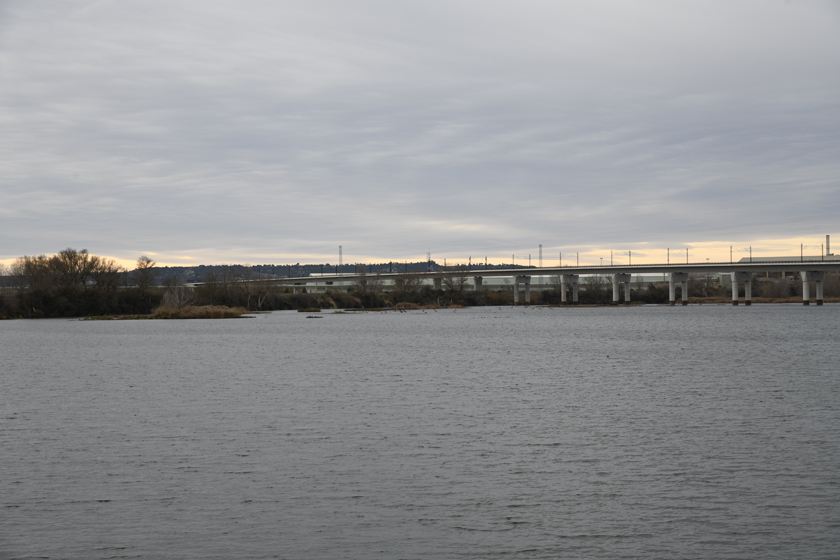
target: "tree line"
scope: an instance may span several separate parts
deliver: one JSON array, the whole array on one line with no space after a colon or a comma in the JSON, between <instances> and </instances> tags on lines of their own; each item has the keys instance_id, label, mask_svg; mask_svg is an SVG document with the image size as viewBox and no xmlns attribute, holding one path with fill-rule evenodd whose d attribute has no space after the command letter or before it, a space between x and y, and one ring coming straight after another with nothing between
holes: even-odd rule
<instances>
[{"instance_id":1,"label":"tree line","mask_svg":"<svg viewBox=\"0 0 840 560\"><path fill-rule=\"evenodd\" d=\"M160 303L161 295L153 290L155 261L143 255L137 261L137 268L130 272L111 259L90 254L85 248L79 251L69 248L49 257L44 255L20 257L10 266L0 268L0 317L63 317L104 314L148 313L152 307Z\"/></svg>"},{"instance_id":2,"label":"tree line","mask_svg":"<svg viewBox=\"0 0 840 560\"><path fill-rule=\"evenodd\" d=\"M438 273L442 288L438 291L423 281L426 277L411 271L398 275L394 284L386 286L380 273L369 273L369 266L357 265L355 280L345 293L330 287L326 292L312 293L295 293L294 288L267 281L258 268L245 265L223 265L203 267L203 277L194 279L201 283L193 288L186 287L178 276L162 274L150 257L142 256L137 259L134 270L126 270L111 259L68 248L50 257L44 255L20 257L9 267L0 265L0 318L23 317L74 317L91 315L146 314L161 306L179 309L189 306L216 306L239 307L254 311L311 308L384 308L399 304L480 306L487 305L512 305L513 299L512 286L474 291L467 266L448 266ZM578 301L582 304L612 304L611 277L606 274L581 277ZM801 295L801 282L778 280L753 283L753 297L783 298ZM712 275L691 275L689 282L689 297L713 298L730 297L729 288L720 286ZM631 292L631 300L642 303L667 303L669 287L663 283L651 283L643 289L637 285ZM559 276L549 278L550 289L531 291L531 304L560 304L562 286ZM840 279L837 274L827 274L825 284L825 297L840 295Z\"/></svg>"}]
</instances>

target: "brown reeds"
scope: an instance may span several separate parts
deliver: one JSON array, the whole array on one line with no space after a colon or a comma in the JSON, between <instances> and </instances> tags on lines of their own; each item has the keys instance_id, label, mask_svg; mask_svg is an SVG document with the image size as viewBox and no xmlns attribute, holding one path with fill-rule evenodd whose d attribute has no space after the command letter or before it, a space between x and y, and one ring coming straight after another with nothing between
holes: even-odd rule
<instances>
[{"instance_id":1,"label":"brown reeds","mask_svg":"<svg viewBox=\"0 0 840 560\"><path fill-rule=\"evenodd\" d=\"M180 308L161 306L153 310L153 317L163 319L207 319L238 318L250 312L242 307L230 307L219 305L207 305L205 306L185 306Z\"/></svg>"}]
</instances>

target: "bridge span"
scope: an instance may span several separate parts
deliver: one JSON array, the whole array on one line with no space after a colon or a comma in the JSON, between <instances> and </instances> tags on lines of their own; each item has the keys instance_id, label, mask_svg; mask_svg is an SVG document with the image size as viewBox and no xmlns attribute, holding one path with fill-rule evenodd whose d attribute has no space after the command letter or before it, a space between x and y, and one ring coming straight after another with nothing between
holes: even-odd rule
<instances>
[{"instance_id":1,"label":"bridge span","mask_svg":"<svg viewBox=\"0 0 840 560\"><path fill-rule=\"evenodd\" d=\"M611 277L613 289L613 304L620 302L620 288L624 287L625 302L630 302L630 286L632 275L647 274L665 274L669 281L669 305L675 305L677 288L681 293L681 303L687 306L689 274L730 274L732 282L732 303L737 306L740 284L744 283L745 305L751 305L753 275L757 273L799 271L803 285L803 305L810 305L810 281L815 283L816 305L823 305L823 281L826 272L840 271L840 258L831 256L818 259L762 262L748 262L661 264L571 266L538 268L482 269L479 265L474 268L456 267L441 271L419 272L373 272L364 274L383 280L392 280L397 286L409 277L430 281L436 290L442 289L445 277L472 278L475 291L483 289L483 279L491 277L505 277L514 279L514 305L519 304L520 292L524 290L524 304L530 303L530 286L532 277L558 277L561 285L561 302L578 303L578 285L581 276L599 275ZM363 273L339 273L300 277L277 277L257 281L283 285L301 286L330 284L336 281L356 281Z\"/></svg>"}]
</instances>

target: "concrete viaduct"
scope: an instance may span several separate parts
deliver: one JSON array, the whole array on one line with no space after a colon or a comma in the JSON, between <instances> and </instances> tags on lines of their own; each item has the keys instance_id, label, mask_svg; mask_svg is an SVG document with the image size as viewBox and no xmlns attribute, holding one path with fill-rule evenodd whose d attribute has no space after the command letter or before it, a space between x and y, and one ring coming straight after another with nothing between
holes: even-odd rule
<instances>
[{"instance_id":1,"label":"concrete viaduct","mask_svg":"<svg viewBox=\"0 0 840 560\"><path fill-rule=\"evenodd\" d=\"M482 290L482 280L487 277L512 277L514 281L514 304L519 305L521 287L524 288L524 304L530 304L530 282L532 276L559 276L562 285L561 298L567 304L569 294L573 305L578 302L578 283L581 275L610 275L612 279L614 305L620 301L620 287L624 288L625 302L630 302L630 283L632 274L667 274L670 280L669 305L675 305L677 286L681 288L681 304L687 306L689 274L707 274L730 273L732 281L732 303L737 306L740 283L745 285L745 305L751 305L752 280L754 273L800 271L803 284L803 305L810 305L809 282L815 282L817 305L823 305L823 280L826 272L840 271L840 260L798 260L790 261L743 263L650 264L632 265L557 267L482 270L478 268L469 270L422 272L407 274L421 279L432 280L435 290L442 289L442 279L448 275L473 278L475 290ZM351 281L358 278L359 274L337 274L332 275L280 278L260 281L296 286L337 281ZM375 273L378 279L400 281L407 273L382 273Z\"/></svg>"}]
</instances>

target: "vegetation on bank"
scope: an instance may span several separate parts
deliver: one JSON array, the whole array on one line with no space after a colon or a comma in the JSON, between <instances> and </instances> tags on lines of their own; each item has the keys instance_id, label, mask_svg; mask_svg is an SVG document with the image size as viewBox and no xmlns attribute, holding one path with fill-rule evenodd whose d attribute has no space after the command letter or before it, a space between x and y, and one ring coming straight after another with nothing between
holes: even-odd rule
<instances>
[{"instance_id":1,"label":"vegetation on bank","mask_svg":"<svg viewBox=\"0 0 840 560\"><path fill-rule=\"evenodd\" d=\"M239 318L251 312L243 307L236 307L232 308L221 305L215 305L195 306L191 305L179 308L167 306L162 306L153 310L152 317L159 319L210 319L233 318Z\"/></svg>"},{"instance_id":2,"label":"vegetation on bank","mask_svg":"<svg viewBox=\"0 0 840 560\"><path fill-rule=\"evenodd\" d=\"M420 274L404 273L386 290L379 274L367 274L364 266L357 269L358 276L348 292L331 291L314 293L294 293L294 288L262 279L246 266L210 266L195 288L184 286L176 277L169 277L163 285L156 285L156 262L145 256L140 257L133 271L122 269L112 260L90 254L85 250L66 249L53 256L22 257L6 270L0 270L0 318L43 317L102 317L106 316L179 318L220 317L240 316L244 313L275 310L356 309L427 309L462 306L505 306L514 304L512 286L508 285L499 291L474 290L464 267L450 267L439 274L443 290L436 290L423 282ZM801 302L801 282L781 279L757 279L753 283L753 302ZM730 287L721 287L712 275L692 275L689 282L689 301L693 303L731 303ZM612 287L610 276L581 277L579 300L580 305L604 305L612 303ZM657 304L668 303L669 289L667 283L653 283L643 288L635 285L631 291L631 302ZM560 305L561 287L558 277L551 277L549 289L531 291L531 305ZM840 301L840 278L834 272L825 277L825 301Z\"/></svg>"}]
</instances>

